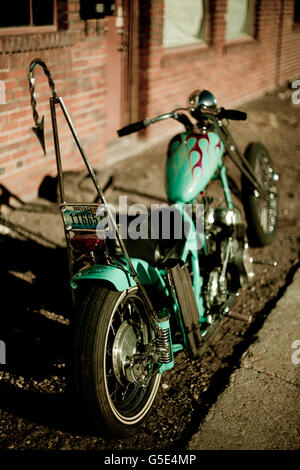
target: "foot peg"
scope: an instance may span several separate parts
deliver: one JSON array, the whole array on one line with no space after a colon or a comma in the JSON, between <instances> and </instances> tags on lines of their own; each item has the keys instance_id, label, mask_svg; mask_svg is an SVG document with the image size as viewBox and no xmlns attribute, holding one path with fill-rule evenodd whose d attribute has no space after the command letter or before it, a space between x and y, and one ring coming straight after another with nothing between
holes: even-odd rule
<instances>
[{"instance_id":1,"label":"foot peg","mask_svg":"<svg viewBox=\"0 0 300 470\"><path fill-rule=\"evenodd\" d=\"M271 261L255 260L252 258L250 258L250 262L254 264L268 265L273 267L277 267L278 266L278 262L277 261L271 262Z\"/></svg>"}]
</instances>

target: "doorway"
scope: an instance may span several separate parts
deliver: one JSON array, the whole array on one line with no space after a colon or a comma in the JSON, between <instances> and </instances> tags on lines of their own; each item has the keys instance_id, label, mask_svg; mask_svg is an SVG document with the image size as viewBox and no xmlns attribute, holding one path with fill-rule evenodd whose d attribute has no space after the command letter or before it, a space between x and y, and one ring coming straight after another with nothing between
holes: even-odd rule
<instances>
[{"instance_id":1,"label":"doorway","mask_svg":"<svg viewBox=\"0 0 300 470\"><path fill-rule=\"evenodd\" d=\"M135 119L135 111L137 108L137 100L138 80L136 71L138 70L138 35L138 0L118 0L115 2L116 8L114 16L107 17L107 32L106 34L107 46L106 79L107 87L107 110L106 141L108 145L115 143L118 139L116 131L123 126L127 125Z\"/></svg>"}]
</instances>

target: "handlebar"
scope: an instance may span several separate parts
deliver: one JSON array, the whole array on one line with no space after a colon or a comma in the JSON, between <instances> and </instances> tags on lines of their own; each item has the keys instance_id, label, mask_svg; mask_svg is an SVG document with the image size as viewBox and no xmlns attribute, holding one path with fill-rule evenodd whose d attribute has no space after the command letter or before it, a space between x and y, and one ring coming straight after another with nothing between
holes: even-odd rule
<instances>
[{"instance_id":1,"label":"handlebar","mask_svg":"<svg viewBox=\"0 0 300 470\"><path fill-rule=\"evenodd\" d=\"M224 119L224 118L232 120L246 120L247 118L247 113L241 111L222 108L221 108L219 113L217 115L218 119Z\"/></svg>"},{"instance_id":2,"label":"handlebar","mask_svg":"<svg viewBox=\"0 0 300 470\"><path fill-rule=\"evenodd\" d=\"M182 123L185 127L187 131L191 131L194 127L194 125L186 114L180 113L179 114L176 110L169 113L163 114L151 119L142 120L128 125L118 130L117 131L118 136L121 137L137 132L144 129L148 126L155 123L165 119L172 118ZM222 108L210 110L211 109L203 109L203 114L207 115L210 114L220 120L226 118L224 119L237 120L247 120L247 113L241 111L235 110L226 109L222 107Z\"/></svg>"},{"instance_id":3,"label":"handlebar","mask_svg":"<svg viewBox=\"0 0 300 470\"><path fill-rule=\"evenodd\" d=\"M117 131L119 137L120 137L131 134L132 133L145 129L146 125L145 125L144 121L139 121L134 123L133 123L126 126L122 128Z\"/></svg>"},{"instance_id":4,"label":"handlebar","mask_svg":"<svg viewBox=\"0 0 300 470\"><path fill-rule=\"evenodd\" d=\"M187 115L180 113L176 111L172 111L172 112L160 115L154 118L136 122L128 125L122 128L117 131L119 137L125 136L144 129L148 126L155 123L165 119L172 118L180 122L184 125L187 130L193 130L193 125Z\"/></svg>"}]
</instances>

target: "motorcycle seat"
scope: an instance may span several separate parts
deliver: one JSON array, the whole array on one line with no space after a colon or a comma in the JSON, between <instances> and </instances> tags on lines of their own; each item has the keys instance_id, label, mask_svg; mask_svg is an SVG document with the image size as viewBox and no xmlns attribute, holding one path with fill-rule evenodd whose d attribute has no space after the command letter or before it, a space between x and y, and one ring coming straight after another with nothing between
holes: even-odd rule
<instances>
[{"instance_id":1,"label":"motorcycle seat","mask_svg":"<svg viewBox=\"0 0 300 470\"><path fill-rule=\"evenodd\" d=\"M146 219L140 218L140 229L143 223L143 229L138 233L136 222L137 222L136 216L127 216L127 227L122 227L121 218L117 217L116 221L121 235L126 233L126 237L122 236L126 248L130 257L143 259L153 266L158 267L163 266L168 258L180 257L185 242L184 229L180 212L173 209L165 208L163 209L158 209L150 214L144 214ZM109 240L109 250L113 250L115 256L122 255L122 251L116 239Z\"/></svg>"}]
</instances>

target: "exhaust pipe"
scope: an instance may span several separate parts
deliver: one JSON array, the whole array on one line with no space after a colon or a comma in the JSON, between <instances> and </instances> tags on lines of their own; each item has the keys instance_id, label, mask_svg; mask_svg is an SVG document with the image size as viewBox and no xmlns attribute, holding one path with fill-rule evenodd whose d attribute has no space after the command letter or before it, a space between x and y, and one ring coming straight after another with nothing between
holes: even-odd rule
<instances>
[{"instance_id":1,"label":"exhaust pipe","mask_svg":"<svg viewBox=\"0 0 300 470\"><path fill-rule=\"evenodd\" d=\"M184 328L186 352L190 357L194 358L200 356L200 347L202 344L202 338L199 326L199 315L191 280L187 265L180 265L178 261L179 260L169 259L165 266L169 287L173 297L179 308L182 322Z\"/></svg>"}]
</instances>

